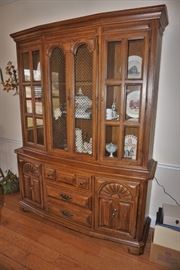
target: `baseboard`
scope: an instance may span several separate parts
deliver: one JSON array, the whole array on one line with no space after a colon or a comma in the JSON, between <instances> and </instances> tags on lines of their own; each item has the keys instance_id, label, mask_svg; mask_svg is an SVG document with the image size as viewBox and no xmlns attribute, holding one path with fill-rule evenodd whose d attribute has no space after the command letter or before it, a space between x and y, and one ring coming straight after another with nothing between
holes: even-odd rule
<instances>
[{"instance_id":1,"label":"baseboard","mask_svg":"<svg viewBox=\"0 0 180 270\"><path fill-rule=\"evenodd\" d=\"M172 164L158 163L157 169L156 172L156 177L157 181L154 179L152 182L152 188L150 198L149 215L151 218L151 227L155 227L156 215L156 211L157 213L159 207L162 207L163 204L166 203L174 205L176 204L175 199L178 203L179 201L179 197L180 183L179 178L180 180L180 165L176 164ZM165 190L168 194L164 193L164 188ZM174 200L171 198L173 196ZM167 195L170 194L170 196Z\"/></svg>"}]
</instances>

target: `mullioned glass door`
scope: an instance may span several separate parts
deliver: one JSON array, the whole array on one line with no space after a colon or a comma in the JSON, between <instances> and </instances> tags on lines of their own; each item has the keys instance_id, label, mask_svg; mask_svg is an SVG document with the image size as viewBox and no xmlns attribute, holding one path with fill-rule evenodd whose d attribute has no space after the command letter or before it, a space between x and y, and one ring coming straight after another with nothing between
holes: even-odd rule
<instances>
[{"instance_id":1,"label":"mullioned glass door","mask_svg":"<svg viewBox=\"0 0 180 270\"><path fill-rule=\"evenodd\" d=\"M24 127L25 135L25 139L26 143L35 145L40 147L44 146L45 142L44 133L44 100L42 86L41 58L41 50L38 48L33 48L25 51L21 53L22 69L22 87L23 105L25 121L24 120L25 125Z\"/></svg>"},{"instance_id":2,"label":"mullioned glass door","mask_svg":"<svg viewBox=\"0 0 180 270\"><path fill-rule=\"evenodd\" d=\"M101 113L102 120L101 137L102 138L101 145L101 159L108 161L115 162L120 161L126 163L140 162L142 155L142 140L143 124L145 105L145 93L146 79L144 67L147 60L147 43L146 36L142 35L137 37L135 36L130 39L125 36L114 38L107 37L104 41L104 53L103 62L105 67L105 71L103 74L103 79L104 83L102 92L103 102Z\"/></svg>"}]
</instances>

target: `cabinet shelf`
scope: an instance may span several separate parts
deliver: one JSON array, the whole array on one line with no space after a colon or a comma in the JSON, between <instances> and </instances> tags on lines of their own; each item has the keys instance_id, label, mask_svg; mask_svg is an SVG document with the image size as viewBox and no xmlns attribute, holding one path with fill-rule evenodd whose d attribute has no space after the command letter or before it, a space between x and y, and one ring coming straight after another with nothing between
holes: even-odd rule
<instances>
[{"instance_id":1,"label":"cabinet shelf","mask_svg":"<svg viewBox=\"0 0 180 270\"><path fill-rule=\"evenodd\" d=\"M143 84L143 80L135 79L126 79L125 82L125 84L131 84L129 85L133 84L131 85L135 84L133 85L139 84Z\"/></svg>"},{"instance_id":2,"label":"cabinet shelf","mask_svg":"<svg viewBox=\"0 0 180 270\"><path fill-rule=\"evenodd\" d=\"M75 119L78 120L78 119L81 120L86 120L91 121L92 119L93 118L83 117L79 117L75 116Z\"/></svg>"},{"instance_id":3,"label":"cabinet shelf","mask_svg":"<svg viewBox=\"0 0 180 270\"><path fill-rule=\"evenodd\" d=\"M113 85L111 86L116 85L120 85L122 84L122 80L110 79L106 79L105 82L106 85ZM142 84L143 82L143 80L141 79L126 79L124 80L126 84Z\"/></svg>"},{"instance_id":4,"label":"cabinet shelf","mask_svg":"<svg viewBox=\"0 0 180 270\"><path fill-rule=\"evenodd\" d=\"M119 126L120 125L120 121L119 120L115 121L111 120L107 120L103 123L105 123L105 125L114 126Z\"/></svg>"},{"instance_id":5,"label":"cabinet shelf","mask_svg":"<svg viewBox=\"0 0 180 270\"><path fill-rule=\"evenodd\" d=\"M124 126L126 126L129 127L127 126L132 127L140 127L140 125L139 121L135 121L129 120L128 121L124 121Z\"/></svg>"},{"instance_id":6,"label":"cabinet shelf","mask_svg":"<svg viewBox=\"0 0 180 270\"><path fill-rule=\"evenodd\" d=\"M106 79L105 82L106 85L111 85L109 86L113 85L111 86L120 85L122 84L122 80L108 79Z\"/></svg>"},{"instance_id":7,"label":"cabinet shelf","mask_svg":"<svg viewBox=\"0 0 180 270\"><path fill-rule=\"evenodd\" d=\"M75 83L92 83L92 81L90 80L78 80L80 81L76 80Z\"/></svg>"}]
</instances>

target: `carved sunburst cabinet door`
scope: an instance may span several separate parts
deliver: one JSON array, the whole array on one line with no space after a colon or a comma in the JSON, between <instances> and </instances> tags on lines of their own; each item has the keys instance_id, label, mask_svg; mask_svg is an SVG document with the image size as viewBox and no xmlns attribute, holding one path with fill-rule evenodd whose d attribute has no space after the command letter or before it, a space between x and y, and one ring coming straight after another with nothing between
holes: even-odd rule
<instances>
[{"instance_id":1,"label":"carved sunburst cabinet door","mask_svg":"<svg viewBox=\"0 0 180 270\"><path fill-rule=\"evenodd\" d=\"M107 183L107 181L99 180L98 183L100 184L98 196L97 200L98 202L98 228L101 230L109 231L113 234L129 234L130 237L135 237L135 229L134 218L137 212L138 192L139 186L136 184L131 184L124 182L121 183L113 182L112 181Z\"/></svg>"}]
</instances>

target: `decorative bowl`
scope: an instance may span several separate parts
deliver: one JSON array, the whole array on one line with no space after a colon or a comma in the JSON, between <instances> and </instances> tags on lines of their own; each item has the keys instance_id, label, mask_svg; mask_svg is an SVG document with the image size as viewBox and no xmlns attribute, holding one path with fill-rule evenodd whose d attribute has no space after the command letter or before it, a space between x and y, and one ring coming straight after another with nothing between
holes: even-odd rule
<instances>
[{"instance_id":1,"label":"decorative bowl","mask_svg":"<svg viewBox=\"0 0 180 270\"><path fill-rule=\"evenodd\" d=\"M109 154L110 154L109 157L115 157L113 155L114 151L115 153L117 149L117 145L112 143L108 143L107 145L106 143L106 149Z\"/></svg>"}]
</instances>

